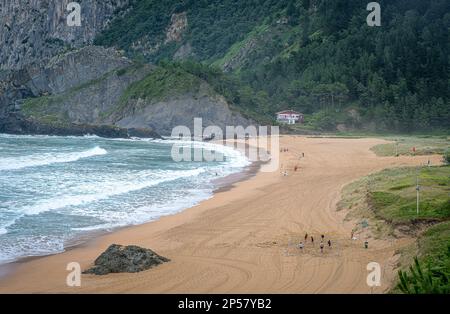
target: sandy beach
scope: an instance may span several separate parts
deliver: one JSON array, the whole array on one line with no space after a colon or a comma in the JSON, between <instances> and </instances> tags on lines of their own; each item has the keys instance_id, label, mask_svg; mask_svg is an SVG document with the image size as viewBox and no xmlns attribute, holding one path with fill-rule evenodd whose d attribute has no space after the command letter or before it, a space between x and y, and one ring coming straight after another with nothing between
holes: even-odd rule
<instances>
[{"instance_id":1,"label":"sandy beach","mask_svg":"<svg viewBox=\"0 0 450 314\"><path fill-rule=\"evenodd\" d=\"M422 164L430 158L435 165L440 162L440 156L396 157L377 157L369 148L386 141L378 139L312 138L296 136L281 136L280 146L290 150L280 154L282 169L277 172L267 173L261 172L216 193L214 197L178 214L161 218L157 221L126 228L96 238L61 254L28 260L10 265L10 273L0 280L0 293L204 293L381 293L386 291L394 278L395 251L409 240L371 240L369 250L363 249L363 240L351 241L350 235L356 221L345 221L346 210L336 211L336 205L340 198L342 188L347 184L371 173L390 167ZM77 262L86 270L104 250L113 243L125 245L137 245L149 248L172 261L156 268L136 274L114 274L105 276L83 275L81 288L66 287L67 263ZM367 272L366 267L369 262L378 262L383 268L382 286L371 290L366 283ZM317 239L315 246L308 242L303 253L291 246L302 239L306 232ZM333 247L321 254L318 244L321 233L332 240ZM288 176L282 176L281 170L288 172ZM305 157L299 158L303 152Z\"/></svg>"}]
</instances>

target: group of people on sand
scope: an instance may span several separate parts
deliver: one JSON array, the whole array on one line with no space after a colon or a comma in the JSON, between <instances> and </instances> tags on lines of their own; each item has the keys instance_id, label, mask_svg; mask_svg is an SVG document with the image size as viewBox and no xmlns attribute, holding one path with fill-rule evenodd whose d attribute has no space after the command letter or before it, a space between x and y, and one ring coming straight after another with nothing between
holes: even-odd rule
<instances>
[{"instance_id":1,"label":"group of people on sand","mask_svg":"<svg viewBox=\"0 0 450 314\"><path fill-rule=\"evenodd\" d=\"M280 151L280 153L289 152L289 148L281 148ZM299 159L303 158L305 157L305 153L303 151L300 155L299 153Z\"/></svg>"},{"instance_id":2,"label":"group of people on sand","mask_svg":"<svg viewBox=\"0 0 450 314\"><path fill-rule=\"evenodd\" d=\"M310 237L306 232L304 239L304 243L302 240L299 244L298 247L302 252L304 248L306 243L310 240L312 245L314 246L314 237L311 235ZM325 239L325 235L323 234L322 233L321 238L320 245L319 245L321 253L325 252L324 251L325 243L324 244ZM329 248L331 249L332 246L331 239L327 239L329 240L326 242Z\"/></svg>"}]
</instances>

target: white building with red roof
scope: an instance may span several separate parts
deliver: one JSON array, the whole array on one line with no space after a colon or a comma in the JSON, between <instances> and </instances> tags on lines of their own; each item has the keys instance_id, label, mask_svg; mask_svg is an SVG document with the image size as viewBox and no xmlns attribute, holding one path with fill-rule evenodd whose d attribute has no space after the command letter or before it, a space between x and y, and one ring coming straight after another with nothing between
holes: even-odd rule
<instances>
[{"instance_id":1,"label":"white building with red roof","mask_svg":"<svg viewBox=\"0 0 450 314\"><path fill-rule=\"evenodd\" d=\"M303 114L292 110L287 110L279 112L276 113L277 119L278 122L283 123L290 124L303 123L304 119L304 118Z\"/></svg>"}]
</instances>

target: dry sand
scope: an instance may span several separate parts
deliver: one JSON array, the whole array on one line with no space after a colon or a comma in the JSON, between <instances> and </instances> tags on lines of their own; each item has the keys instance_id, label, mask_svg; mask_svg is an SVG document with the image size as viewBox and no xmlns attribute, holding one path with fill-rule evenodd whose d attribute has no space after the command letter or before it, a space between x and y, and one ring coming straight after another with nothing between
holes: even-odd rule
<instances>
[{"instance_id":1,"label":"dry sand","mask_svg":"<svg viewBox=\"0 0 450 314\"><path fill-rule=\"evenodd\" d=\"M363 240L350 241L350 233L356 221L344 221L346 211L335 211L342 188L347 184L361 177L388 167L423 164L429 157L378 157L370 151L371 147L385 141L376 139L362 139L314 138L283 136L280 143L290 151L281 154L281 163L289 175L284 177L279 173L259 173L250 179L235 184L233 188L216 194L213 198L173 216L167 216L157 221L138 226L126 228L97 238L64 253L13 264L13 273L0 280L0 292L133 293L378 293L386 291L394 278L395 250L403 245L405 241L381 240L371 240L369 250L363 249ZM66 265L71 262L79 262L84 270L88 268L96 257L112 243L127 245L132 244L150 248L173 261L153 269L135 274L115 274L104 276L82 275L82 288L70 288L66 286ZM383 267L382 286L371 290L366 283L367 272L366 267L369 262L378 262ZM315 237L315 247L308 241L303 254L291 246L302 239L306 232ZM321 234L332 240L333 248L320 253L318 242ZM433 163L439 163L440 156L431 156ZM300 167L296 173L292 171L296 165ZM305 158L298 157L304 151Z\"/></svg>"}]
</instances>

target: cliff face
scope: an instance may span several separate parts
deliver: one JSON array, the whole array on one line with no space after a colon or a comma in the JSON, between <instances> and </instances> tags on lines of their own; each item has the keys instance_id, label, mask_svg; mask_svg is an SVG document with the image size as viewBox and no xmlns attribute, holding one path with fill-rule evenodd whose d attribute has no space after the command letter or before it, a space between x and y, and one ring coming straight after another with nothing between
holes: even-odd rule
<instances>
[{"instance_id":1,"label":"cliff face","mask_svg":"<svg viewBox=\"0 0 450 314\"><path fill-rule=\"evenodd\" d=\"M35 93L43 93L58 94L83 84L99 78L103 75L111 71L131 65L131 61L124 57L115 50L111 48L107 49L100 47L88 46L77 50L69 52L63 55L59 55L51 59L44 67L30 73L31 82L30 86Z\"/></svg>"},{"instance_id":2,"label":"cliff face","mask_svg":"<svg viewBox=\"0 0 450 314\"><path fill-rule=\"evenodd\" d=\"M14 71L11 70L0 73L0 118L8 112L19 110L21 101L26 98L60 94L75 87L98 78L112 70L128 66L132 63L113 49L106 49L99 47L88 46L84 48L66 53L52 58L47 64L43 65L33 64L23 69Z\"/></svg>"},{"instance_id":3,"label":"cliff face","mask_svg":"<svg viewBox=\"0 0 450 314\"><path fill-rule=\"evenodd\" d=\"M238 113L233 112L225 99L219 95L205 82L185 72L169 68L167 69L145 64L134 63L113 49L92 46L88 46L53 58L42 68L35 67L12 73L9 78L5 95L9 97L10 116L0 119L0 132L27 133L49 133L62 135L71 134L77 135L88 130L97 134L113 136L124 133L155 137L154 131L163 135L170 135L173 127L180 125L186 126L193 130L193 121L195 117L203 118L204 126L215 125L224 128L228 125L238 125L247 126L250 122Z\"/></svg>"},{"instance_id":4,"label":"cliff face","mask_svg":"<svg viewBox=\"0 0 450 314\"><path fill-rule=\"evenodd\" d=\"M15 70L21 69L25 66L34 63L40 63L69 48L80 47L92 43L96 35L105 28L112 17L128 5L129 0L87 0L79 1L81 8L81 17L82 25L78 27L71 27L67 25L66 20L68 13L66 9L68 4L72 0L0 0L0 70L10 69Z\"/></svg>"},{"instance_id":5,"label":"cliff face","mask_svg":"<svg viewBox=\"0 0 450 314\"><path fill-rule=\"evenodd\" d=\"M189 128L193 134L194 127L193 124L194 118L202 118L203 127L213 126L217 126L221 128L225 136L226 126L242 126L247 127L251 122L238 113L232 111L229 105L223 97L214 93L207 84L202 83L199 89L195 92L190 92L179 95L171 96L163 100L147 99L141 98L129 101L125 110L115 112L110 118L114 125L125 128L151 128L157 130L160 135L170 136L174 127L179 126L185 126Z\"/></svg>"},{"instance_id":6,"label":"cliff face","mask_svg":"<svg viewBox=\"0 0 450 314\"><path fill-rule=\"evenodd\" d=\"M54 58L34 77L27 83L33 90L35 97L30 98L20 101L17 106L23 115L45 122L55 122L89 124L100 124L101 117L112 111L122 94L129 85L141 79L150 72L153 67L148 65L137 66L113 49L107 49L100 47L89 46Z\"/></svg>"},{"instance_id":7,"label":"cliff face","mask_svg":"<svg viewBox=\"0 0 450 314\"><path fill-rule=\"evenodd\" d=\"M84 0L79 2L82 10L80 27L69 27L66 22L68 13L66 9L70 0L0 0L0 120L4 119L10 113L18 110L18 103L25 98L61 92L69 88L98 77L102 73L117 66L117 62L125 63L101 54L99 50L65 56L65 62L61 62L56 56L66 51L92 43L96 35L107 26L108 22L122 9L126 8L129 0ZM116 53L109 49L105 54Z\"/></svg>"},{"instance_id":8,"label":"cliff face","mask_svg":"<svg viewBox=\"0 0 450 314\"><path fill-rule=\"evenodd\" d=\"M172 69L162 69L149 64L138 64L125 57L114 48L107 48L91 45L96 35L115 17L128 7L129 0L88 0L78 1L82 8L82 27L69 27L66 22L67 14L66 7L69 0L0 0L0 128L0 132L54 134L60 135L94 133L104 136L134 135L139 136L157 136L154 131L169 136L172 128L179 125L191 127L195 117L203 118L205 125L217 125L223 128L227 125L247 125L251 123L240 114L233 111L227 101L204 81L185 72ZM166 31L165 43L180 42L188 24L186 13L173 14ZM190 54L191 46L182 46L178 54L180 58Z\"/></svg>"}]
</instances>

